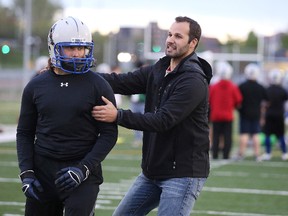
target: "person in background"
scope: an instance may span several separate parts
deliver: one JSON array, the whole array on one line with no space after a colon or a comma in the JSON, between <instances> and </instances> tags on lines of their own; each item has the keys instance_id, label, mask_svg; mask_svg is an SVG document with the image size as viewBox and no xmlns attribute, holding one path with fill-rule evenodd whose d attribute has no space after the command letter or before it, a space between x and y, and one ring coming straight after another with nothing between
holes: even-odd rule
<instances>
[{"instance_id":1,"label":"person in background","mask_svg":"<svg viewBox=\"0 0 288 216\"><path fill-rule=\"evenodd\" d=\"M145 101L145 94L134 94L130 96L131 107L131 111L135 113L139 112L140 113L144 113ZM138 147L142 145L142 142L143 132L139 130L134 130L134 139L132 143L132 147ZM141 68L139 67L145 66L144 62L140 61L139 60L136 64L136 66L135 70Z\"/></svg>"},{"instance_id":2,"label":"person in background","mask_svg":"<svg viewBox=\"0 0 288 216\"><path fill-rule=\"evenodd\" d=\"M93 53L94 45L90 31L86 25L78 19L73 17L69 17L57 21L51 28L48 35L49 69L30 80L23 90L20 114L17 130L17 153L23 192L26 197L25 215L62 216L64 211L66 216L89 216L94 215L95 205L99 190L99 186L103 181L101 163L116 143L118 133L117 124L97 121L91 116L92 106L104 104L100 96L104 95L115 105L114 94L109 84L101 77L90 70L94 62Z\"/></svg>"},{"instance_id":3,"label":"person in background","mask_svg":"<svg viewBox=\"0 0 288 216\"><path fill-rule=\"evenodd\" d=\"M241 160L244 158L247 145L251 137L253 143L254 151L254 156L256 161L261 161L260 154L260 143L259 134L261 130L260 120L263 115L261 114L263 103L267 100L267 96L265 88L256 80L259 78L260 72L260 67L254 63L250 63L244 68L244 72L246 80L238 86L242 95L243 99L241 106L239 110L240 117L239 122L240 135L239 139L240 143L238 155L236 157L237 160Z\"/></svg>"},{"instance_id":4,"label":"person in background","mask_svg":"<svg viewBox=\"0 0 288 216\"><path fill-rule=\"evenodd\" d=\"M210 118L210 105L209 108L208 114L209 126L209 134L210 146L210 150L212 150L213 138L213 125ZM220 79L218 74L217 73L213 73L213 76L210 82L209 87L209 92L211 87L211 86L217 83ZM223 137L221 137L219 143L219 148L222 148L223 146Z\"/></svg>"},{"instance_id":5,"label":"person in background","mask_svg":"<svg viewBox=\"0 0 288 216\"><path fill-rule=\"evenodd\" d=\"M115 73L120 74L122 71L121 67L117 64L115 66L114 64L111 68L111 72ZM118 94L113 95L115 96L116 103L117 107L121 106L122 104L123 99L122 101L122 95Z\"/></svg>"},{"instance_id":6,"label":"person in background","mask_svg":"<svg viewBox=\"0 0 288 216\"><path fill-rule=\"evenodd\" d=\"M158 206L158 216L177 215L189 216L194 205L207 179L209 172L209 136L208 115L209 83L212 76L212 69L208 62L197 56L196 51L201 35L201 27L196 21L188 17L177 17L167 33L165 56L152 65L142 67L133 72L118 74L101 74L112 86L114 92L127 95L140 94L146 94L144 113L135 113L130 110L118 109L104 97L105 106L97 106L93 108L92 114L97 120L107 122L115 122L124 127L143 131L143 136L141 172L114 212L112 216L129 215L146 215Z\"/></svg>"},{"instance_id":7,"label":"person in background","mask_svg":"<svg viewBox=\"0 0 288 216\"><path fill-rule=\"evenodd\" d=\"M110 65L106 63L103 63L99 64L96 68L96 72L103 73L109 73L109 74L113 72L114 73L121 73L121 68L117 65L116 65L112 67L110 67ZM115 94L114 96L115 96L117 108L119 106L121 106L122 102L122 96L119 94Z\"/></svg>"},{"instance_id":8,"label":"person in background","mask_svg":"<svg viewBox=\"0 0 288 216\"><path fill-rule=\"evenodd\" d=\"M219 155L219 146L220 140L223 140L223 145L222 149L223 155L223 159L229 159L232 146L232 134L234 115L234 110L240 107L242 100L242 96L238 86L231 81L231 77L233 72L233 67L227 62L221 62L216 62L215 68L216 72L220 79L217 83L213 84L210 88L210 95L209 99L210 105L210 119L212 123L213 136L212 137L212 155L213 159L218 159Z\"/></svg>"},{"instance_id":9,"label":"person in background","mask_svg":"<svg viewBox=\"0 0 288 216\"><path fill-rule=\"evenodd\" d=\"M35 73L34 77L38 75L40 73L41 73L42 70L47 67L49 61L49 57L47 56L41 56L37 58L35 62L35 66L34 67Z\"/></svg>"},{"instance_id":10,"label":"person in background","mask_svg":"<svg viewBox=\"0 0 288 216\"><path fill-rule=\"evenodd\" d=\"M279 142L282 153L282 160L287 160L288 158L287 149L284 136L285 132L285 120L284 105L288 98L287 92L285 90L281 85L282 83L282 72L278 69L272 69L268 75L270 83L270 86L266 89L268 98L265 110L265 122L263 130L265 134L265 152L260 159L265 160L270 160L272 157L271 151L272 152L270 136L273 134L276 136Z\"/></svg>"},{"instance_id":11,"label":"person in background","mask_svg":"<svg viewBox=\"0 0 288 216\"><path fill-rule=\"evenodd\" d=\"M287 134L288 124L288 99L285 103L284 108L284 113L285 113L284 117L285 121L284 120L285 132L284 131L286 138L287 140L286 132ZM283 78L282 85L285 90L287 93L288 95L288 71L287 69L284 73Z\"/></svg>"}]
</instances>

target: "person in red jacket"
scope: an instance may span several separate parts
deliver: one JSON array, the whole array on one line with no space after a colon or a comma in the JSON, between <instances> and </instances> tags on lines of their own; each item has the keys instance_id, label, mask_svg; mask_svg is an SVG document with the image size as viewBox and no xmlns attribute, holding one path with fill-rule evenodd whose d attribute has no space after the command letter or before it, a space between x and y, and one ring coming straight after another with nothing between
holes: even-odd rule
<instances>
[{"instance_id":1,"label":"person in red jacket","mask_svg":"<svg viewBox=\"0 0 288 216\"><path fill-rule=\"evenodd\" d=\"M212 155L213 159L218 159L219 149L219 141L222 136L223 142L223 159L229 159L231 149L232 145L232 125L234 118L234 110L240 106L242 101L242 96L238 86L234 84L231 80L233 70L230 64L226 62L217 62L215 66L215 70L220 79L216 84L210 86L210 94L209 98L210 106L210 120L212 123L213 132L212 145Z\"/></svg>"}]
</instances>

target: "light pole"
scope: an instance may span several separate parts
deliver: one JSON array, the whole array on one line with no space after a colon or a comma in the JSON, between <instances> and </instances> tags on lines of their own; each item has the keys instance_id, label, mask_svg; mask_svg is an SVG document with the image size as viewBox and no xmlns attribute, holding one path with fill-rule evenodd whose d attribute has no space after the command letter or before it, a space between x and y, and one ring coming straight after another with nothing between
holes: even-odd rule
<instances>
[{"instance_id":1,"label":"light pole","mask_svg":"<svg viewBox=\"0 0 288 216\"><path fill-rule=\"evenodd\" d=\"M23 49L23 86L25 86L29 80L30 76L29 71L30 60L31 54L31 26L32 8L32 0L25 0L24 19L24 26L25 26L24 30Z\"/></svg>"}]
</instances>

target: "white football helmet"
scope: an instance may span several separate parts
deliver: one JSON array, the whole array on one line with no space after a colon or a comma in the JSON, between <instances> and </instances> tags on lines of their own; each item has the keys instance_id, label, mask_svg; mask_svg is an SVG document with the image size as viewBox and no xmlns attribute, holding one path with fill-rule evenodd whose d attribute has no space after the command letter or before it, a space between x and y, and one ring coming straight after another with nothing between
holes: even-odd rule
<instances>
[{"instance_id":1,"label":"white football helmet","mask_svg":"<svg viewBox=\"0 0 288 216\"><path fill-rule=\"evenodd\" d=\"M244 72L247 79L254 80L258 79L258 77L260 73L260 68L257 64L253 63L249 63L244 69Z\"/></svg>"},{"instance_id":2,"label":"white football helmet","mask_svg":"<svg viewBox=\"0 0 288 216\"><path fill-rule=\"evenodd\" d=\"M282 79L283 77L281 71L279 69L273 68L275 69L270 70L269 75L268 73L270 83L275 85L279 85L282 84Z\"/></svg>"},{"instance_id":3,"label":"white football helmet","mask_svg":"<svg viewBox=\"0 0 288 216\"><path fill-rule=\"evenodd\" d=\"M225 80L230 80L232 76L233 72L233 68L232 67L228 62L224 61L217 61L215 65L216 75L219 76L220 79Z\"/></svg>"},{"instance_id":4,"label":"white football helmet","mask_svg":"<svg viewBox=\"0 0 288 216\"><path fill-rule=\"evenodd\" d=\"M48 56L41 56L37 58L35 62L35 71L38 72L43 69L47 67L48 66L48 62L49 58Z\"/></svg>"},{"instance_id":5,"label":"white football helmet","mask_svg":"<svg viewBox=\"0 0 288 216\"><path fill-rule=\"evenodd\" d=\"M94 61L93 54L94 44L92 40L92 36L90 31L84 23L78 19L73 17L67 17L67 18L59 20L52 26L49 32L48 37L48 47L49 53L51 60L52 66L59 68L64 71L70 73L79 74L88 72L93 65ZM71 58L64 55L62 49L66 46L85 46L85 58Z\"/></svg>"}]
</instances>

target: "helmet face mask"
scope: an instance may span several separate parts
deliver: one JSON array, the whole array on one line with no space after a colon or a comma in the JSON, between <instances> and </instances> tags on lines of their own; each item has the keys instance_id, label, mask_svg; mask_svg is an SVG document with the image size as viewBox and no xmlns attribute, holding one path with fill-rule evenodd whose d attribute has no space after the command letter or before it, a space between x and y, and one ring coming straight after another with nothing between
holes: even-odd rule
<instances>
[{"instance_id":1,"label":"helmet face mask","mask_svg":"<svg viewBox=\"0 0 288 216\"><path fill-rule=\"evenodd\" d=\"M48 35L48 48L51 62L54 67L59 68L64 71L68 73L80 74L88 72L91 67L93 66L94 60L93 56L94 44L92 40L92 36L87 26L82 22L76 18L68 17L68 18L57 21L51 28ZM64 54L64 47L85 47L85 55L82 57L69 57Z\"/></svg>"},{"instance_id":2,"label":"helmet face mask","mask_svg":"<svg viewBox=\"0 0 288 216\"><path fill-rule=\"evenodd\" d=\"M55 60L55 67L61 68L64 71L70 73L84 73L89 71L89 70L93 65L93 43L84 43L82 46L80 43L74 44L76 43L70 44L72 43L59 43L54 46ZM85 56L81 58L71 57L66 56L64 53L63 49L66 47L73 47L73 46L77 47L84 46L85 50Z\"/></svg>"}]
</instances>

